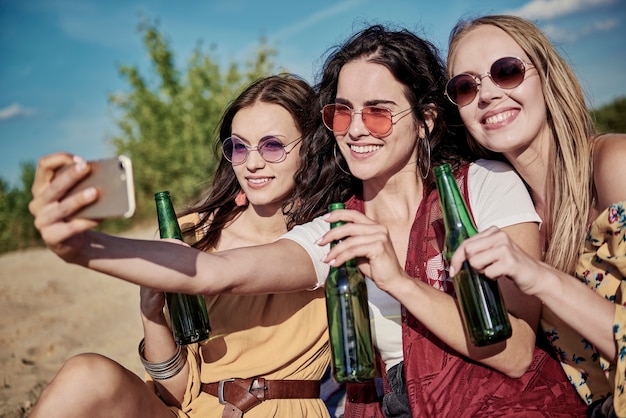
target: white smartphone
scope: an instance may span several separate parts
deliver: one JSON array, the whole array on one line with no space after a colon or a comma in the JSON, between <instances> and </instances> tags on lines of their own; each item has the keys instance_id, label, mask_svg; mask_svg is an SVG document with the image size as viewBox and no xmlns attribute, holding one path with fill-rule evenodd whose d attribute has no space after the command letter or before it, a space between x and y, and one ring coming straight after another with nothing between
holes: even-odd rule
<instances>
[{"instance_id":1,"label":"white smartphone","mask_svg":"<svg viewBox=\"0 0 626 418\"><path fill-rule=\"evenodd\" d=\"M89 161L91 168L90 174L68 192L68 196L82 191L90 187L95 187L98 191L99 196L97 201L73 214L71 218L105 219L110 218L130 218L135 212L135 195L131 160L124 155L113 158Z\"/></svg>"}]
</instances>

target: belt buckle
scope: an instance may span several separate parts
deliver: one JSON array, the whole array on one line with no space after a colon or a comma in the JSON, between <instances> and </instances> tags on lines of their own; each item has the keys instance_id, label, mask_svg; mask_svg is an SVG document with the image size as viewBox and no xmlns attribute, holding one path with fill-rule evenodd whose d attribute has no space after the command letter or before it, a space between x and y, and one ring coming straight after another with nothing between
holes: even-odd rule
<instances>
[{"instance_id":1,"label":"belt buckle","mask_svg":"<svg viewBox=\"0 0 626 418\"><path fill-rule=\"evenodd\" d=\"M225 401L223 396L224 394L224 384L234 382L234 378L221 380L218 383L218 400L220 404L224 405L228 402L226 401Z\"/></svg>"}]
</instances>

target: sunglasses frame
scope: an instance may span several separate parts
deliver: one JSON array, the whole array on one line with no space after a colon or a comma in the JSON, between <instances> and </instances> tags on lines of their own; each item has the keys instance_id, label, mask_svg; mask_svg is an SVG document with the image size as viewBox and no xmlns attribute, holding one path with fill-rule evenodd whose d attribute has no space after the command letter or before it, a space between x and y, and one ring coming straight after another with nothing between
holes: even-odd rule
<instances>
[{"instance_id":1,"label":"sunglasses frame","mask_svg":"<svg viewBox=\"0 0 626 418\"><path fill-rule=\"evenodd\" d=\"M255 146L246 145L241 138L233 135L227 138L222 141L222 153L225 159L229 161L233 165L240 165L246 162L251 151L257 151L263 160L268 163L279 163L285 160L288 154L289 155L297 143L303 139L303 135L293 140L286 144L284 144L275 136L271 135L262 137L259 141L259 144ZM229 141L233 142L233 138L236 138L246 149L246 154L243 160L240 162L235 163L232 159L232 153L230 158L226 155L225 144ZM276 160L268 160L263 156L263 152L259 148L271 140L278 142L282 147L283 153L281 157ZM288 151L285 149L293 143L294 147Z\"/></svg>"},{"instance_id":2,"label":"sunglasses frame","mask_svg":"<svg viewBox=\"0 0 626 418\"><path fill-rule=\"evenodd\" d=\"M508 56L506 57L502 57L494 61L491 65L488 72L480 74L460 73L448 80L445 87L444 94L450 102L459 107L463 107L468 105L473 102L477 95L482 84L482 78L489 77L494 84L499 88L508 90L513 89L522 84L525 79L525 74L528 67L535 66L531 63L527 62L520 57L512 56ZM494 65L503 60L513 60L521 64L521 79L519 83L509 87L505 87L499 84L492 76L492 72ZM471 100L464 104L460 104L453 100L451 96L448 93L449 87L454 80L461 77L470 77L474 83L474 94Z\"/></svg>"},{"instance_id":3,"label":"sunglasses frame","mask_svg":"<svg viewBox=\"0 0 626 418\"><path fill-rule=\"evenodd\" d=\"M329 130L335 134L340 135L345 135L349 130L354 118L354 114L360 114L362 123L367 130L369 134L377 138L382 138L390 135L396 122L393 118L398 115L405 113L413 109L413 106L392 114L391 110L385 107L372 105L363 107L358 111L343 103L326 104L321 110L323 125ZM372 108L383 110L389 113L389 117L390 127L386 132L382 133L373 132L367 125L367 123L363 117L363 109ZM325 109L332 107L333 107L342 106L350 110L351 118L349 123L345 130L341 131L336 131L329 127L324 117L325 113Z\"/></svg>"}]
</instances>

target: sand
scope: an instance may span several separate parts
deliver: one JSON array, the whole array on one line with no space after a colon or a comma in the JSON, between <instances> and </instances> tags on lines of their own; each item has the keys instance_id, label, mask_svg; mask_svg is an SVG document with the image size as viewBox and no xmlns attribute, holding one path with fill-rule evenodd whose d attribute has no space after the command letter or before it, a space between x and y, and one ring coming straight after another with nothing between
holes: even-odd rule
<instances>
[{"instance_id":1,"label":"sand","mask_svg":"<svg viewBox=\"0 0 626 418\"><path fill-rule=\"evenodd\" d=\"M46 385L66 360L79 353L94 352L108 356L143 378L145 373L137 355L137 346L143 335L139 307L139 287L121 280L80 267L67 264L47 249L33 249L0 255L0 418L25 418ZM341 405L343 390L329 378L322 383L322 394L332 415L339 414L344 410ZM120 235L145 239L155 239L157 226L139 229Z\"/></svg>"},{"instance_id":2,"label":"sand","mask_svg":"<svg viewBox=\"0 0 626 418\"><path fill-rule=\"evenodd\" d=\"M143 335L139 313L139 287L129 283L64 262L47 249L33 249L0 255L0 418L26 417L46 384L67 359L80 352L95 352L111 357L143 378L144 372L137 355L137 346ZM123 235L150 239L154 237L154 228L146 228Z\"/></svg>"}]
</instances>

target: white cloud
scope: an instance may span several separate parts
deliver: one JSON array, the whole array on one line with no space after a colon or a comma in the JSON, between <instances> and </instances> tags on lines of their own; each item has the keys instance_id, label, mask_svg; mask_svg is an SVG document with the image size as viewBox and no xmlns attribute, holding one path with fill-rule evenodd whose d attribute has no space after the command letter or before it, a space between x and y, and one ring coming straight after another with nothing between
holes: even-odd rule
<instances>
[{"instance_id":1,"label":"white cloud","mask_svg":"<svg viewBox=\"0 0 626 418\"><path fill-rule=\"evenodd\" d=\"M530 20L537 19L552 19L569 14L597 6L612 4L616 0L531 0L530 2L516 9L512 9L504 12L506 14L513 14Z\"/></svg>"},{"instance_id":2,"label":"white cloud","mask_svg":"<svg viewBox=\"0 0 626 418\"><path fill-rule=\"evenodd\" d=\"M575 31L570 31L562 29L554 25L548 25L542 28L544 32L553 42L566 43L571 43L594 32L598 32L607 31L617 26L619 22L617 19L605 19L607 20L594 22L583 27L579 28Z\"/></svg>"},{"instance_id":3,"label":"white cloud","mask_svg":"<svg viewBox=\"0 0 626 418\"><path fill-rule=\"evenodd\" d=\"M272 38L281 39L287 38L302 32L318 23L346 12L351 9L355 8L362 1L358 0L349 0L340 2L331 7L324 9L305 18L271 35Z\"/></svg>"},{"instance_id":4,"label":"white cloud","mask_svg":"<svg viewBox=\"0 0 626 418\"><path fill-rule=\"evenodd\" d=\"M24 117L29 116L35 113L34 109L25 108L18 104L15 103L7 107L0 109L0 120L7 120L14 119L20 117Z\"/></svg>"}]
</instances>

